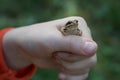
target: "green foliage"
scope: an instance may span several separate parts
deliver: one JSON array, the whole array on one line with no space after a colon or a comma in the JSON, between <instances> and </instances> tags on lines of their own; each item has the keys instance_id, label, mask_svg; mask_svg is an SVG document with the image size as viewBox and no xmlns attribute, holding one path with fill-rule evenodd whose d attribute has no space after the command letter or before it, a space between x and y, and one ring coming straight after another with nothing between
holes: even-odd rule
<instances>
[{"instance_id":1,"label":"green foliage","mask_svg":"<svg viewBox=\"0 0 120 80\"><path fill-rule=\"evenodd\" d=\"M69 16L74 16L72 15L80 16L84 17L88 24L92 32L93 37L96 42L98 43L99 47L97 55L98 57L98 63L95 68L90 71L89 80L120 80L120 56L119 52L120 44L120 26L119 28L120 22L120 9L119 11L120 5L120 0L74 0L0 0L0 27L1 29L7 27L12 26L16 27L21 26L23 26L35 23L61 18ZM55 70L46 70L40 69L42 70L38 70L36 74L31 80L57 80L57 71Z\"/></svg>"}]
</instances>

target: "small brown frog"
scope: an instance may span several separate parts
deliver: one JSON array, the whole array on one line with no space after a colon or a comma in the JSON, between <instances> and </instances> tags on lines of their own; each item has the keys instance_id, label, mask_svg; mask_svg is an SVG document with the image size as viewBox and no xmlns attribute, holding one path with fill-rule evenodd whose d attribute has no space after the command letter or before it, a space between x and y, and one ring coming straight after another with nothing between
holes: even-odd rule
<instances>
[{"instance_id":1,"label":"small brown frog","mask_svg":"<svg viewBox=\"0 0 120 80\"><path fill-rule=\"evenodd\" d=\"M66 36L67 35L74 35L81 36L82 35L82 31L78 28L78 20L70 20L72 21L69 21L65 24L66 25L61 28L61 32L64 33L62 34Z\"/></svg>"}]
</instances>

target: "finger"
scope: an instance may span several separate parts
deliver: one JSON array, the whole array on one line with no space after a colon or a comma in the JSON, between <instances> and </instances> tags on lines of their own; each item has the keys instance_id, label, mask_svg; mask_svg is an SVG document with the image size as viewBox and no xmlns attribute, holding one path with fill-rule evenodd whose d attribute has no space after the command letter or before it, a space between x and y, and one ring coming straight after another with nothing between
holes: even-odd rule
<instances>
[{"instance_id":1,"label":"finger","mask_svg":"<svg viewBox=\"0 0 120 80\"><path fill-rule=\"evenodd\" d=\"M72 75L79 75L84 74L89 72L89 68L77 69L73 69L69 70L71 69L61 68L60 72L61 72Z\"/></svg>"},{"instance_id":2,"label":"finger","mask_svg":"<svg viewBox=\"0 0 120 80\"><path fill-rule=\"evenodd\" d=\"M60 45L56 48L59 49L56 51L61 51L69 53L73 53L80 56L91 56L95 54L97 50L97 46L96 42L95 42L92 40L84 38L82 38L78 36L67 36L63 38L62 38L58 45Z\"/></svg>"},{"instance_id":3,"label":"finger","mask_svg":"<svg viewBox=\"0 0 120 80\"><path fill-rule=\"evenodd\" d=\"M92 39L91 32L86 22L83 18L80 18L78 22L78 27L82 32L82 37L89 39L93 40Z\"/></svg>"},{"instance_id":4,"label":"finger","mask_svg":"<svg viewBox=\"0 0 120 80\"><path fill-rule=\"evenodd\" d=\"M73 63L67 62L60 59L58 61L59 64L61 64L62 67L61 68L63 67L62 71L65 71L65 69L69 72L71 72L71 70L74 72L74 71L76 71L76 70L88 69L92 67L96 64L97 60L96 60L96 55L93 56L88 58L81 61L76 61L76 62L73 62ZM64 68L66 68L64 69Z\"/></svg>"},{"instance_id":5,"label":"finger","mask_svg":"<svg viewBox=\"0 0 120 80\"><path fill-rule=\"evenodd\" d=\"M53 59L51 58L44 59L40 58L42 59L37 58L33 58L33 56L31 60L33 64L34 64L40 68L46 68L50 69L57 68L57 65L55 64Z\"/></svg>"},{"instance_id":6,"label":"finger","mask_svg":"<svg viewBox=\"0 0 120 80\"><path fill-rule=\"evenodd\" d=\"M86 56L82 56L76 55L72 53L60 52L58 52L54 54L55 58L58 59L62 59L64 61L73 63L74 62L82 60L88 58Z\"/></svg>"},{"instance_id":7,"label":"finger","mask_svg":"<svg viewBox=\"0 0 120 80\"><path fill-rule=\"evenodd\" d=\"M87 79L88 75L88 73L83 74L79 75L72 75L63 73L59 73L58 78L59 76L59 80L83 80Z\"/></svg>"}]
</instances>

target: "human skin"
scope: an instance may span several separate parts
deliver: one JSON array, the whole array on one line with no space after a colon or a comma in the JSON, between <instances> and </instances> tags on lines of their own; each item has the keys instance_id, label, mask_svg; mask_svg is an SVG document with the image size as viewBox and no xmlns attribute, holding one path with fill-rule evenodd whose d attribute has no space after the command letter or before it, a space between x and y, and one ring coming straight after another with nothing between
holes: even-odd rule
<instances>
[{"instance_id":1,"label":"human skin","mask_svg":"<svg viewBox=\"0 0 120 80\"><path fill-rule=\"evenodd\" d=\"M92 39L90 31L84 19L80 17L67 17L69 18L65 18L37 24L16 28L6 33L3 39L3 47L5 59L7 64L11 69L18 70L28 66L31 64L34 64L40 68L59 68L60 70L60 72L58 76L60 80L83 80L86 78L90 68L95 65L96 61L96 57L97 45L93 39ZM74 19L78 20L79 24L78 27L83 31L82 36L75 36L71 35L69 36L65 36L60 32L60 28L65 25L67 21L71 20L75 20Z\"/></svg>"}]
</instances>

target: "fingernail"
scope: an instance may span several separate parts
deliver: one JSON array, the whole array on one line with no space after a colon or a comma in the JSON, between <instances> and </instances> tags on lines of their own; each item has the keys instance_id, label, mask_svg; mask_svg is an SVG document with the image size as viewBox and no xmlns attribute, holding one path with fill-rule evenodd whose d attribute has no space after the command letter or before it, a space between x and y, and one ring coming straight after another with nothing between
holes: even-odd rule
<instances>
[{"instance_id":1,"label":"fingernail","mask_svg":"<svg viewBox=\"0 0 120 80\"><path fill-rule=\"evenodd\" d=\"M91 41L86 41L88 42L85 42L84 48L83 48L86 55L92 55L96 53L97 49L97 44L96 43Z\"/></svg>"}]
</instances>

